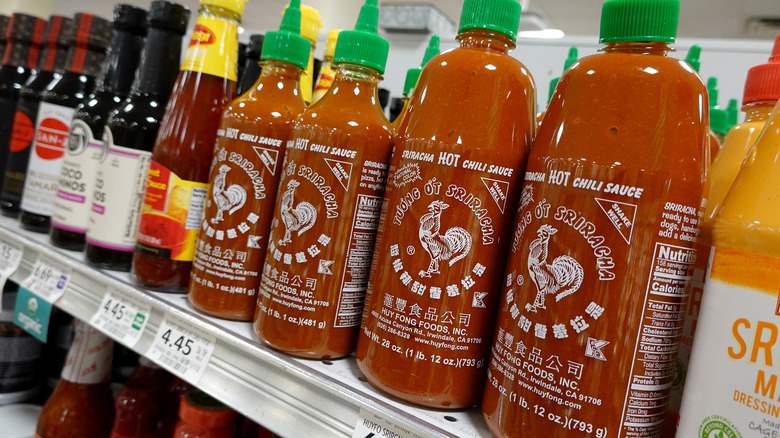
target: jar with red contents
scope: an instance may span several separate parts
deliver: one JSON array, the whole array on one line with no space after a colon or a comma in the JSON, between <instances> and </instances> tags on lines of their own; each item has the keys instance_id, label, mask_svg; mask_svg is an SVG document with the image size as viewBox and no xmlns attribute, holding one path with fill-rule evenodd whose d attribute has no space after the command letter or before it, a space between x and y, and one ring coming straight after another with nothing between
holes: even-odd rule
<instances>
[{"instance_id":1,"label":"jar with red contents","mask_svg":"<svg viewBox=\"0 0 780 438\"><path fill-rule=\"evenodd\" d=\"M183 397L179 410L180 420L176 427L173 438L234 438L237 432L236 422L238 414L220 402L200 390L192 390Z\"/></svg>"}]
</instances>

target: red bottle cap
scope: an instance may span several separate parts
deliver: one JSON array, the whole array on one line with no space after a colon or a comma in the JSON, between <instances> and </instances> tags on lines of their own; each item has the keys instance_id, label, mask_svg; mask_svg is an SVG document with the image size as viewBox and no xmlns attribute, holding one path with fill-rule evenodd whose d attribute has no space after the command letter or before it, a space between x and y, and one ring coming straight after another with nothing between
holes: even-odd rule
<instances>
[{"instance_id":1,"label":"red bottle cap","mask_svg":"<svg viewBox=\"0 0 780 438\"><path fill-rule=\"evenodd\" d=\"M780 99L780 34L775 39L773 50L768 63L755 66L751 68L748 72L744 90L743 101L743 105L759 101L772 101Z\"/></svg>"},{"instance_id":2,"label":"red bottle cap","mask_svg":"<svg viewBox=\"0 0 780 438\"><path fill-rule=\"evenodd\" d=\"M191 425L207 429L215 429L225 427L236 421L238 417L237 413L202 391L196 390L192 390L183 398L179 410L179 414L182 421Z\"/></svg>"}]
</instances>

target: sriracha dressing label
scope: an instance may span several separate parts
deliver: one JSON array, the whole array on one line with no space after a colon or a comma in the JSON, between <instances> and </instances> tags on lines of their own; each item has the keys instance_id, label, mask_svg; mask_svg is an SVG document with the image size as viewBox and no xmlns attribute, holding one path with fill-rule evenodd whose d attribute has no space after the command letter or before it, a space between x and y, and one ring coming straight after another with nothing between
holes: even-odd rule
<instances>
[{"instance_id":1,"label":"sriracha dressing label","mask_svg":"<svg viewBox=\"0 0 780 438\"><path fill-rule=\"evenodd\" d=\"M70 125L76 109L59 105L41 102L39 107L33 149L29 161L22 199L22 209L28 212L46 216L51 216L57 193L57 189L68 140Z\"/></svg>"},{"instance_id":2,"label":"sriracha dressing label","mask_svg":"<svg viewBox=\"0 0 780 438\"><path fill-rule=\"evenodd\" d=\"M86 239L90 244L107 249L128 252L132 252L136 243L136 233L144 197L144 190L151 158L151 152L118 146L114 142L110 128L106 127L104 137L108 153L99 164L96 172L94 196L89 215L89 223Z\"/></svg>"},{"instance_id":3,"label":"sriracha dressing label","mask_svg":"<svg viewBox=\"0 0 780 438\"><path fill-rule=\"evenodd\" d=\"M198 71L215 76L237 81L237 65L235 59L238 48L238 25L217 17L200 15L193 31L181 68L183 70Z\"/></svg>"},{"instance_id":4,"label":"sriracha dressing label","mask_svg":"<svg viewBox=\"0 0 780 438\"><path fill-rule=\"evenodd\" d=\"M720 437L767 437L780 436L780 388L777 383L780 372L778 337L780 330L780 259L719 247L714 249L697 329L697 334L683 399L678 436L699 438Z\"/></svg>"},{"instance_id":5,"label":"sriracha dressing label","mask_svg":"<svg viewBox=\"0 0 780 438\"><path fill-rule=\"evenodd\" d=\"M86 233L88 218L97 170L97 165L102 158L104 145L102 139L96 139L92 130L83 120L73 120L67 143L67 148L60 175L52 219L52 225L58 228L78 233Z\"/></svg>"},{"instance_id":6,"label":"sriracha dressing label","mask_svg":"<svg viewBox=\"0 0 780 438\"><path fill-rule=\"evenodd\" d=\"M172 260L192 261L200 227L207 190L207 184L184 180L157 162L151 161L137 236L136 252Z\"/></svg>"},{"instance_id":7,"label":"sriracha dressing label","mask_svg":"<svg viewBox=\"0 0 780 438\"><path fill-rule=\"evenodd\" d=\"M113 341L85 322L79 321L76 327L76 334L66 360L61 376L65 380L80 384L94 384L106 382L110 379L113 350Z\"/></svg>"},{"instance_id":8,"label":"sriracha dressing label","mask_svg":"<svg viewBox=\"0 0 780 438\"><path fill-rule=\"evenodd\" d=\"M669 402L669 388L674 383L675 363L689 283L698 255L693 243L698 231L699 208L695 193L674 193L654 181L668 180L664 173L636 171L556 159L530 162L519 208L503 290L504 297L492 351L487 383L491 396L504 398L518 409L525 422L537 422L535 432L578 433L587 436L656 437L660 432ZM611 321L620 321L632 330L616 330ZM650 248L645 254L631 249L641 247ZM615 409L614 402L625 399L623 405Z\"/></svg>"}]
</instances>

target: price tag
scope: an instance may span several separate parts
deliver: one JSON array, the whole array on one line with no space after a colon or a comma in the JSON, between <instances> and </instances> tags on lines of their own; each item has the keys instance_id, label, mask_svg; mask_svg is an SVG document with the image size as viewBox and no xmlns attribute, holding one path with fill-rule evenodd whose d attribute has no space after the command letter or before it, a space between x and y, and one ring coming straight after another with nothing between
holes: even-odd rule
<instances>
[{"instance_id":1,"label":"price tag","mask_svg":"<svg viewBox=\"0 0 780 438\"><path fill-rule=\"evenodd\" d=\"M134 347L140 338L151 313L151 306L129 297L123 296L117 291L110 287L97 310L90 320L91 324L112 338L130 348Z\"/></svg>"},{"instance_id":2,"label":"price tag","mask_svg":"<svg viewBox=\"0 0 780 438\"><path fill-rule=\"evenodd\" d=\"M166 314L158 329L153 342L146 354L146 356L174 374L193 385L197 385L204 372L213 352L216 342L216 336L211 335L172 315Z\"/></svg>"},{"instance_id":3,"label":"price tag","mask_svg":"<svg viewBox=\"0 0 780 438\"><path fill-rule=\"evenodd\" d=\"M7 280L19 267L23 253L23 247L15 243L0 240L0 297L2 294L2 290Z\"/></svg>"},{"instance_id":4,"label":"price tag","mask_svg":"<svg viewBox=\"0 0 780 438\"><path fill-rule=\"evenodd\" d=\"M358 420L351 438L371 438L388 437L386 436L401 438L422 438L421 436L404 427L394 424L388 419L367 411L361 408Z\"/></svg>"},{"instance_id":5,"label":"price tag","mask_svg":"<svg viewBox=\"0 0 780 438\"><path fill-rule=\"evenodd\" d=\"M49 259L43 256L39 256L29 277L23 282L22 286L29 290L50 303L54 303L64 292L72 274L72 269L68 268L57 262Z\"/></svg>"}]
</instances>

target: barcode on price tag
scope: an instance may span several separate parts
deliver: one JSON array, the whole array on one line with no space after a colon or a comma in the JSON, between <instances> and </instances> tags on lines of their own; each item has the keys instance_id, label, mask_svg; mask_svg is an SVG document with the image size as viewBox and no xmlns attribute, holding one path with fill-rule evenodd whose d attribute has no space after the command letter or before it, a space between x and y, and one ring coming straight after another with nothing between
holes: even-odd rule
<instances>
[{"instance_id":1,"label":"barcode on price tag","mask_svg":"<svg viewBox=\"0 0 780 438\"><path fill-rule=\"evenodd\" d=\"M27 289L48 302L53 303L64 293L68 283L72 274L72 269L61 264L44 256L39 256L34 266L32 271L22 285Z\"/></svg>"},{"instance_id":2,"label":"barcode on price tag","mask_svg":"<svg viewBox=\"0 0 780 438\"><path fill-rule=\"evenodd\" d=\"M147 357L174 374L193 385L197 385L204 372L213 352L216 342L216 336L209 334L174 316L166 314L158 329L153 342L146 354Z\"/></svg>"},{"instance_id":3,"label":"barcode on price tag","mask_svg":"<svg viewBox=\"0 0 780 438\"><path fill-rule=\"evenodd\" d=\"M3 240L0 240L0 294L2 294L2 290L7 280L19 267L23 253L23 247L17 244Z\"/></svg>"},{"instance_id":4,"label":"barcode on price tag","mask_svg":"<svg viewBox=\"0 0 780 438\"><path fill-rule=\"evenodd\" d=\"M422 438L421 436L405 427L400 426L385 418L368 411L361 409L358 420L353 433L352 438L375 438L386 437L409 438Z\"/></svg>"},{"instance_id":5,"label":"barcode on price tag","mask_svg":"<svg viewBox=\"0 0 780 438\"><path fill-rule=\"evenodd\" d=\"M124 296L113 288L109 288L96 312L91 319L91 324L112 338L128 347L132 348L137 343L141 336L151 312L151 306L143 303L130 297Z\"/></svg>"}]
</instances>

